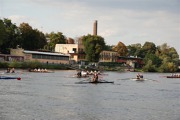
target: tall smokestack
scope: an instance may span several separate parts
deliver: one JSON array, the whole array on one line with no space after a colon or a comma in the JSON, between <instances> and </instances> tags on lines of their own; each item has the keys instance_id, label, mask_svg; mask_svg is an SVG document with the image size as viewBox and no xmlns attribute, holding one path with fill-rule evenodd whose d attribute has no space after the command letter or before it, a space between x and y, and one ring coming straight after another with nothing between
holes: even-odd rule
<instances>
[{"instance_id":1,"label":"tall smokestack","mask_svg":"<svg viewBox=\"0 0 180 120\"><path fill-rule=\"evenodd\" d=\"M97 20L95 20L93 28L93 35L97 35Z\"/></svg>"}]
</instances>

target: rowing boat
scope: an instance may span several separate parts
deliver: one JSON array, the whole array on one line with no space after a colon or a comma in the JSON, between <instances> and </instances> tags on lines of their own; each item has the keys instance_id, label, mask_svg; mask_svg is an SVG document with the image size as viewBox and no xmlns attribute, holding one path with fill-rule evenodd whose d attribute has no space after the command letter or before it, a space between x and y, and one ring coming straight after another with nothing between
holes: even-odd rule
<instances>
[{"instance_id":1,"label":"rowing boat","mask_svg":"<svg viewBox=\"0 0 180 120\"><path fill-rule=\"evenodd\" d=\"M76 84L94 84L105 83L109 83L113 84L115 82L113 81L99 81L95 82L89 81L79 81L81 82L76 82Z\"/></svg>"},{"instance_id":2,"label":"rowing boat","mask_svg":"<svg viewBox=\"0 0 180 120\"><path fill-rule=\"evenodd\" d=\"M0 76L0 79L14 79L21 80L21 78L19 77L10 77L4 76Z\"/></svg>"},{"instance_id":3,"label":"rowing boat","mask_svg":"<svg viewBox=\"0 0 180 120\"><path fill-rule=\"evenodd\" d=\"M144 81L146 79L142 78L132 78L132 80L139 81Z\"/></svg>"},{"instance_id":4,"label":"rowing boat","mask_svg":"<svg viewBox=\"0 0 180 120\"><path fill-rule=\"evenodd\" d=\"M168 78L180 78L180 76L165 76Z\"/></svg>"},{"instance_id":5,"label":"rowing boat","mask_svg":"<svg viewBox=\"0 0 180 120\"><path fill-rule=\"evenodd\" d=\"M54 71L30 71L28 72L40 73L54 73Z\"/></svg>"}]
</instances>

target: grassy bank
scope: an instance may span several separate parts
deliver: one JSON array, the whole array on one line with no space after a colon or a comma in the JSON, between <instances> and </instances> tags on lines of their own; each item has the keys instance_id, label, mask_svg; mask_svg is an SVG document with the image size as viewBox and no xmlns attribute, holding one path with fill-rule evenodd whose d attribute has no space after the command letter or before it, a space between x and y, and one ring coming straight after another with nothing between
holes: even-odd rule
<instances>
[{"instance_id":1,"label":"grassy bank","mask_svg":"<svg viewBox=\"0 0 180 120\"><path fill-rule=\"evenodd\" d=\"M14 68L23 69L27 69L31 68L30 69L39 68L54 69L63 70L67 70L71 69L67 66L69 65L61 64L47 64L41 63L37 61L32 61L34 62L0 62L0 68Z\"/></svg>"}]
</instances>

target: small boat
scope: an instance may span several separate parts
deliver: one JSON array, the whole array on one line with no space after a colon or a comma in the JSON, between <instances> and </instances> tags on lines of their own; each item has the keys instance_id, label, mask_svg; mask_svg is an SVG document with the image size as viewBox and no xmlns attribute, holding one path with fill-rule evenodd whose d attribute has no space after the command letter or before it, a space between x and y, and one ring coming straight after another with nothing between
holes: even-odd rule
<instances>
[{"instance_id":1,"label":"small boat","mask_svg":"<svg viewBox=\"0 0 180 120\"><path fill-rule=\"evenodd\" d=\"M99 81L95 82L89 81L79 81L81 82L76 82L76 84L94 84L105 83L109 83L113 84L115 82L113 81Z\"/></svg>"},{"instance_id":2,"label":"small boat","mask_svg":"<svg viewBox=\"0 0 180 120\"><path fill-rule=\"evenodd\" d=\"M180 76L165 76L168 78L180 78Z\"/></svg>"},{"instance_id":3,"label":"small boat","mask_svg":"<svg viewBox=\"0 0 180 120\"><path fill-rule=\"evenodd\" d=\"M54 73L54 71L35 71L32 70L28 72L40 73Z\"/></svg>"},{"instance_id":4,"label":"small boat","mask_svg":"<svg viewBox=\"0 0 180 120\"><path fill-rule=\"evenodd\" d=\"M144 81L146 79L142 78L132 78L132 80L139 81Z\"/></svg>"},{"instance_id":5,"label":"small boat","mask_svg":"<svg viewBox=\"0 0 180 120\"><path fill-rule=\"evenodd\" d=\"M164 76L167 78L180 78L180 74L178 73L172 73L172 74L168 76Z\"/></svg>"},{"instance_id":6,"label":"small boat","mask_svg":"<svg viewBox=\"0 0 180 120\"><path fill-rule=\"evenodd\" d=\"M21 80L21 78L19 77L10 77L4 76L0 76L0 79L14 79Z\"/></svg>"}]
</instances>

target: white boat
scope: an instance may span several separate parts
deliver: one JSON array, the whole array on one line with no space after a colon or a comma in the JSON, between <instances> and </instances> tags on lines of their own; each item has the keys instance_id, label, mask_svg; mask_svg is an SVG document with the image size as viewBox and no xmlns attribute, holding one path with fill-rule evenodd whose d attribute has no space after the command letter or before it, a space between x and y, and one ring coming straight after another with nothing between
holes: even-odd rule
<instances>
[{"instance_id":1,"label":"white boat","mask_svg":"<svg viewBox=\"0 0 180 120\"><path fill-rule=\"evenodd\" d=\"M147 79L142 78L132 78L132 80L139 81L143 81Z\"/></svg>"}]
</instances>

